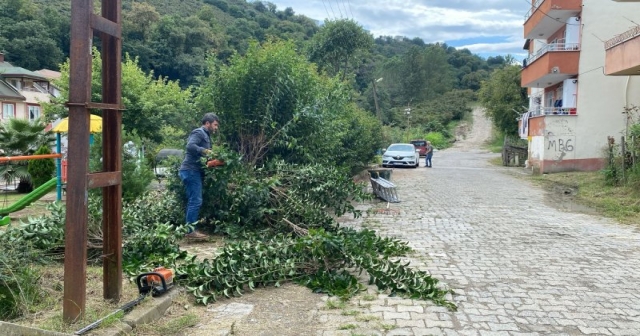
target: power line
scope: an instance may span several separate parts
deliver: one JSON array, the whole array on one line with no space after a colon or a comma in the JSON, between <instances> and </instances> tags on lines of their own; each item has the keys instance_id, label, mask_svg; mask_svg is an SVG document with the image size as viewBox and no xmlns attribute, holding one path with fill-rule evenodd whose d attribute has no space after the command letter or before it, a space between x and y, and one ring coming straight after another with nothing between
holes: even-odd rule
<instances>
[{"instance_id":1,"label":"power line","mask_svg":"<svg viewBox=\"0 0 640 336\"><path fill-rule=\"evenodd\" d=\"M606 75L604 72L604 66L600 66L595 68L594 68L590 70L588 70L578 74L578 76L580 76L597 70L602 69L603 74Z\"/></svg>"},{"instance_id":2,"label":"power line","mask_svg":"<svg viewBox=\"0 0 640 336\"><path fill-rule=\"evenodd\" d=\"M624 16L623 17L623 18L631 22L637 26L639 26L640 24L639 24L632 20Z\"/></svg>"},{"instance_id":3,"label":"power line","mask_svg":"<svg viewBox=\"0 0 640 336\"><path fill-rule=\"evenodd\" d=\"M321 0L323 4L323 8L324 7L327 14L327 19L329 19L332 17L329 14L328 10L324 1L325 0Z\"/></svg>"},{"instance_id":4,"label":"power line","mask_svg":"<svg viewBox=\"0 0 640 336\"><path fill-rule=\"evenodd\" d=\"M335 19L336 16L331 4L331 1L329 0L327 0L328 3L332 13Z\"/></svg>"},{"instance_id":5,"label":"power line","mask_svg":"<svg viewBox=\"0 0 640 336\"><path fill-rule=\"evenodd\" d=\"M351 5L350 0L347 0L347 1L349 8L349 12L351 13L351 17L355 20L355 18L353 14Z\"/></svg>"},{"instance_id":6,"label":"power line","mask_svg":"<svg viewBox=\"0 0 640 336\"><path fill-rule=\"evenodd\" d=\"M344 0L342 0L342 4L344 9L345 15L347 19L350 19L349 14L347 8L346 1Z\"/></svg>"},{"instance_id":7,"label":"power line","mask_svg":"<svg viewBox=\"0 0 640 336\"><path fill-rule=\"evenodd\" d=\"M342 12L340 8L338 0L335 0L336 3L340 14L340 17L343 18Z\"/></svg>"}]
</instances>

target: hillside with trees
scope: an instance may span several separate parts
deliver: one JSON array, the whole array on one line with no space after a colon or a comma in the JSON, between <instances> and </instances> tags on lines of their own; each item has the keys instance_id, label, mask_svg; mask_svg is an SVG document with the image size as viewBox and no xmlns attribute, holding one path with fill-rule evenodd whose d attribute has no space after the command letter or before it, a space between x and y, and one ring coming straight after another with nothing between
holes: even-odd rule
<instances>
[{"instance_id":1,"label":"hillside with trees","mask_svg":"<svg viewBox=\"0 0 640 336\"><path fill-rule=\"evenodd\" d=\"M445 44L428 44L419 38L380 36L375 38L354 21L346 20L327 21L323 23L296 13L292 8L279 9L272 3L260 1L230 0L140 0L123 2L123 50L140 71L152 77L170 81L189 91L205 82L211 68L210 63L228 64L234 55L246 55L251 44L279 40L290 41L299 53L315 64L319 73L337 77L351 88L350 99L371 115L376 116L385 126L386 142L407 141L409 137L423 137L430 132L440 133L445 139L450 135L451 125L469 112L469 102L474 101L481 82L488 79L493 70L507 64L503 57L482 58L465 49L457 49ZM3 33L0 37L0 48L9 62L33 70L44 68L60 70L68 57L69 45L70 2L65 0L0 0L0 23ZM155 142L163 142L157 134L149 137ZM185 119L178 117L162 117L166 120ZM138 126L129 125L132 130Z\"/></svg>"}]
</instances>

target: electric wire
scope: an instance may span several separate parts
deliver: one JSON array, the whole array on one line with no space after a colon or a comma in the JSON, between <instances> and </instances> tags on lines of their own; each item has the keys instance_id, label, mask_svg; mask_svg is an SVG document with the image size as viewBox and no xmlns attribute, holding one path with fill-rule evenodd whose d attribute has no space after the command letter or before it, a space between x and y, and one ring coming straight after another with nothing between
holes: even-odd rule
<instances>
[{"instance_id":1,"label":"electric wire","mask_svg":"<svg viewBox=\"0 0 640 336\"><path fill-rule=\"evenodd\" d=\"M348 5L349 9L350 14L351 12L351 16L355 21L355 16L353 15L352 8L350 1L351 0L347 0Z\"/></svg>"},{"instance_id":2,"label":"electric wire","mask_svg":"<svg viewBox=\"0 0 640 336\"><path fill-rule=\"evenodd\" d=\"M334 11L330 0L327 0L328 3L330 8L333 15L333 16L332 20L333 19L338 17L336 16Z\"/></svg>"},{"instance_id":3,"label":"electric wire","mask_svg":"<svg viewBox=\"0 0 640 336\"><path fill-rule=\"evenodd\" d=\"M345 0L342 0L342 5L344 10L345 16L347 19L351 19L349 15L347 7L346 2Z\"/></svg>"},{"instance_id":4,"label":"electric wire","mask_svg":"<svg viewBox=\"0 0 640 336\"><path fill-rule=\"evenodd\" d=\"M327 19L331 19L331 17L327 8L326 4L324 0L321 0L323 4L323 8L324 7L327 14Z\"/></svg>"},{"instance_id":5,"label":"electric wire","mask_svg":"<svg viewBox=\"0 0 640 336\"><path fill-rule=\"evenodd\" d=\"M338 10L340 14L340 17L343 18L343 16L338 0L335 0L335 1L337 5Z\"/></svg>"}]
</instances>

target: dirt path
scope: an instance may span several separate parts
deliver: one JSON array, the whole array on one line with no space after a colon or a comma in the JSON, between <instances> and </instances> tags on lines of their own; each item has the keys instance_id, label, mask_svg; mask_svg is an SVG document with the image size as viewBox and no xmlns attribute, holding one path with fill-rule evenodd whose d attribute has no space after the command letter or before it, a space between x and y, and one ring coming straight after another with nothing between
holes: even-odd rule
<instances>
[{"instance_id":1,"label":"dirt path","mask_svg":"<svg viewBox=\"0 0 640 336\"><path fill-rule=\"evenodd\" d=\"M491 139L492 127L491 121L484 115L484 108L479 107L475 107L472 112L473 116L473 124L470 131L464 139L456 142L450 150L457 151L468 151L481 149L486 142Z\"/></svg>"}]
</instances>

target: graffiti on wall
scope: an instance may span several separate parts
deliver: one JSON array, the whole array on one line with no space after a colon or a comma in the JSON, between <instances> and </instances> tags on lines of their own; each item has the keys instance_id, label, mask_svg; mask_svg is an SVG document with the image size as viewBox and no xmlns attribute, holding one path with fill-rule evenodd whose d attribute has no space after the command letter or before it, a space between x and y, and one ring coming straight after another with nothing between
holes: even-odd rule
<instances>
[{"instance_id":1,"label":"graffiti on wall","mask_svg":"<svg viewBox=\"0 0 640 336\"><path fill-rule=\"evenodd\" d=\"M557 161L560 161L568 159L574 159L575 157L576 145L575 136L569 136L565 135L561 136L555 136L551 135L546 138L545 150L546 152L546 158Z\"/></svg>"},{"instance_id":2,"label":"graffiti on wall","mask_svg":"<svg viewBox=\"0 0 640 336\"><path fill-rule=\"evenodd\" d=\"M576 153L575 118L559 117L557 118L550 118L546 121L544 149L545 153L545 160L549 160L560 161L570 159L575 159Z\"/></svg>"},{"instance_id":3,"label":"graffiti on wall","mask_svg":"<svg viewBox=\"0 0 640 336\"><path fill-rule=\"evenodd\" d=\"M547 146L547 150L558 152L572 152L575 148L574 143L575 139L572 137L549 137Z\"/></svg>"}]
</instances>

